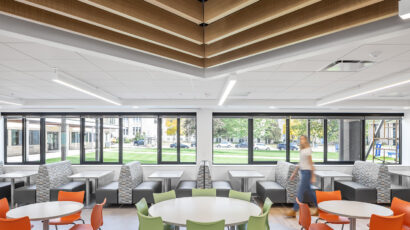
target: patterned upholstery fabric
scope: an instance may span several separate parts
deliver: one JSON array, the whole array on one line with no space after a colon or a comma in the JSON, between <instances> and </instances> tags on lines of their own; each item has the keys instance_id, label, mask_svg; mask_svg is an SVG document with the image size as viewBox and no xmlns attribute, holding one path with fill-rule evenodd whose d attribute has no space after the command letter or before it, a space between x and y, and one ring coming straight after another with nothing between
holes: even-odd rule
<instances>
[{"instance_id":1,"label":"patterned upholstery fabric","mask_svg":"<svg viewBox=\"0 0 410 230\"><path fill-rule=\"evenodd\" d=\"M210 169L210 165L208 161L204 161L203 163L204 163L202 167L203 167L204 173L204 187L205 189L212 188L212 179Z\"/></svg>"},{"instance_id":2,"label":"patterned upholstery fabric","mask_svg":"<svg viewBox=\"0 0 410 230\"><path fill-rule=\"evenodd\" d=\"M293 164L287 162L279 161L276 168L275 173L275 181L279 184L284 188L286 189L286 202L289 203L296 203L297 188L297 184L299 179L298 174L297 175L293 181L289 179L293 173L296 169L297 166Z\"/></svg>"},{"instance_id":3,"label":"patterned upholstery fabric","mask_svg":"<svg viewBox=\"0 0 410 230\"><path fill-rule=\"evenodd\" d=\"M198 169L197 180L196 179L197 183L196 188L200 188L201 189L205 188L205 161L201 161L201 162Z\"/></svg>"},{"instance_id":4,"label":"patterned upholstery fabric","mask_svg":"<svg viewBox=\"0 0 410 230\"><path fill-rule=\"evenodd\" d=\"M356 161L354 165L352 175L353 173L353 181L363 185L370 188L376 188L377 192L377 203L390 203L390 196L391 178L388 172L388 168L386 165L373 163L369 162L360 161Z\"/></svg>"},{"instance_id":5,"label":"patterned upholstery fabric","mask_svg":"<svg viewBox=\"0 0 410 230\"><path fill-rule=\"evenodd\" d=\"M46 202L50 200L50 189L69 183L71 179L67 177L73 174L70 161L64 161L60 162L42 165L39 168L36 184L37 184L36 193L36 198L37 202Z\"/></svg>"},{"instance_id":6,"label":"patterned upholstery fabric","mask_svg":"<svg viewBox=\"0 0 410 230\"><path fill-rule=\"evenodd\" d=\"M119 180L119 203L122 204L132 204L132 191L135 187L143 182L143 171L141 166L141 162L135 161L122 166L121 168Z\"/></svg>"}]
</instances>

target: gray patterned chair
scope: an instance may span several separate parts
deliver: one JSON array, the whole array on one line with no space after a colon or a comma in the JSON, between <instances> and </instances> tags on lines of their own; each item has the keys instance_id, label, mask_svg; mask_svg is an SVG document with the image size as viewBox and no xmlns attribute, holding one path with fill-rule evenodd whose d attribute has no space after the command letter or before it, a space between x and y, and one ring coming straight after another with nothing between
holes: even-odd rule
<instances>
[{"instance_id":1,"label":"gray patterned chair","mask_svg":"<svg viewBox=\"0 0 410 230\"><path fill-rule=\"evenodd\" d=\"M11 183L8 181L0 181L0 199L5 198L6 198L9 200L10 200L11 192ZM15 182L15 188L19 188L24 186L24 182L22 181L18 181L20 182ZM0 167L0 174L3 174L3 165L1 162Z\"/></svg>"},{"instance_id":2,"label":"gray patterned chair","mask_svg":"<svg viewBox=\"0 0 410 230\"><path fill-rule=\"evenodd\" d=\"M205 168L204 162L201 162L198 168L197 179L197 180L180 180L176 188L176 195L178 198L183 197L188 197L192 196L192 189L197 188L204 188L204 178L205 180L204 173L205 173L204 166Z\"/></svg>"},{"instance_id":3,"label":"gray patterned chair","mask_svg":"<svg viewBox=\"0 0 410 230\"><path fill-rule=\"evenodd\" d=\"M293 164L287 162L279 161L277 164L275 171L275 181L256 181L256 190L259 197L264 200L268 197L275 203L295 203L296 199L297 191L297 183L299 178L298 174L295 179L291 181L290 178L292 174L296 169L297 166Z\"/></svg>"},{"instance_id":4,"label":"gray patterned chair","mask_svg":"<svg viewBox=\"0 0 410 230\"><path fill-rule=\"evenodd\" d=\"M60 161L62 162L53 163L42 165L39 168L36 184L36 202L42 202L53 201L57 200L59 191L85 191L85 182L74 181L67 177L73 174L71 163L70 161Z\"/></svg>"},{"instance_id":5,"label":"gray patterned chair","mask_svg":"<svg viewBox=\"0 0 410 230\"><path fill-rule=\"evenodd\" d=\"M118 204L133 204L138 202L141 198L145 198L148 203L154 203L153 197L153 193L160 193L162 189L162 181L143 181L143 172L140 161L135 161L122 166L121 169L119 181L118 196Z\"/></svg>"},{"instance_id":6,"label":"gray patterned chair","mask_svg":"<svg viewBox=\"0 0 410 230\"><path fill-rule=\"evenodd\" d=\"M379 164L361 161L356 161L353 168L352 176L352 181L335 181L335 190L340 190L342 194L343 199L366 202L373 203L390 203L391 199L391 179L386 165Z\"/></svg>"}]
</instances>

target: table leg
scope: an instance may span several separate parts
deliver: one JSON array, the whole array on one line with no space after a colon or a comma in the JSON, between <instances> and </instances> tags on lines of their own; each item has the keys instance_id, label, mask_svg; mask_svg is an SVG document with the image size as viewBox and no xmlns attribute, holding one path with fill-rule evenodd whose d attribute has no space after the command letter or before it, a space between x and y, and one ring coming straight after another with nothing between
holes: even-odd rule
<instances>
[{"instance_id":1,"label":"table leg","mask_svg":"<svg viewBox=\"0 0 410 230\"><path fill-rule=\"evenodd\" d=\"M29 175L26 179L27 186L30 186L30 177Z\"/></svg>"},{"instance_id":2,"label":"table leg","mask_svg":"<svg viewBox=\"0 0 410 230\"><path fill-rule=\"evenodd\" d=\"M167 192L168 190L168 178L163 178L163 182L162 189L163 192Z\"/></svg>"},{"instance_id":3,"label":"table leg","mask_svg":"<svg viewBox=\"0 0 410 230\"><path fill-rule=\"evenodd\" d=\"M354 218L349 218L350 222L350 230L356 230L356 219Z\"/></svg>"},{"instance_id":4,"label":"table leg","mask_svg":"<svg viewBox=\"0 0 410 230\"><path fill-rule=\"evenodd\" d=\"M10 189L11 197L11 207L13 210L14 206L14 197L15 183L15 179L13 178L11 178L11 186L10 184L11 190Z\"/></svg>"},{"instance_id":5,"label":"table leg","mask_svg":"<svg viewBox=\"0 0 410 230\"><path fill-rule=\"evenodd\" d=\"M331 191L334 191L334 177L331 177Z\"/></svg>"},{"instance_id":6,"label":"table leg","mask_svg":"<svg viewBox=\"0 0 410 230\"><path fill-rule=\"evenodd\" d=\"M321 187L322 191L325 191L325 184L324 177L321 177Z\"/></svg>"},{"instance_id":7,"label":"table leg","mask_svg":"<svg viewBox=\"0 0 410 230\"><path fill-rule=\"evenodd\" d=\"M401 187L403 183L403 176L401 175L399 175L398 178L399 181L398 182Z\"/></svg>"},{"instance_id":8,"label":"table leg","mask_svg":"<svg viewBox=\"0 0 410 230\"><path fill-rule=\"evenodd\" d=\"M248 191L248 178L243 178L243 190L241 191L246 192Z\"/></svg>"},{"instance_id":9,"label":"table leg","mask_svg":"<svg viewBox=\"0 0 410 230\"><path fill-rule=\"evenodd\" d=\"M42 221L43 225L43 230L49 230L49 220L46 220Z\"/></svg>"},{"instance_id":10,"label":"table leg","mask_svg":"<svg viewBox=\"0 0 410 230\"><path fill-rule=\"evenodd\" d=\"M89 182L90 182L89 178L87 178L85 179L86 187L86 207L88 207L90 200L90 196L89 191L90 193Z\"/></svg>"}]
</instances>

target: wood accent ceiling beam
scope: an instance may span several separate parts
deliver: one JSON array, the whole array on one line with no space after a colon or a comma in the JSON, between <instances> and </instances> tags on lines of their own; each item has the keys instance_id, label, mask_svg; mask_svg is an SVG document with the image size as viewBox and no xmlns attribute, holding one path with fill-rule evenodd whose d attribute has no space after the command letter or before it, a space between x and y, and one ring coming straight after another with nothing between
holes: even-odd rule
<instances>
[{"instance_id":1,"label":"wood accent ceiling beam","mask_svg":"<svg viewBox=\"0 0 410 230\"><path fill-rule=\"evenodd\" d=\"M203 67L203 59L182 53L138 39L121 34L79 21L30 6L11 0L0 0L0 12L8 15L39 23L48 25L57 28L83 35L89 37L125 47L145 52L170 59L190 64L199 67Z\"/></svg>"},{"instance_id":2,"label":"wood accent ceiling beam","mask_svg":"<svg viewBox=\"0 0 410 230\"><path fill-rule=\"evenodd\" d=\"M281 17L234 35L206 46L205 51L205 57L210 58L240 48L292 31L344 14L383 1L381 0L323 0L318 3Z\"/></svg>"},{"instance_id":3,"label":"wood accent ceiling beam","mask_svg":"<svg viewBox=\"0 0 410 230\"><path fill-rule=\"evenodd\" d=\"M398 13L398 0L386 0L377 4L366 7L340 16L324 21L275 37L251 45L243 48L208 59L205 59L205 67L210 67L237 60L261 53L267 52L272 50L277 49L297 43L312 39L343 30L369 23L397 15Z\"/></svg>"},{"instance_id":4,"label":"wood accent ceiling beam","mask_svg":"<svg viewBox=\"0 0 410 230\"><path fill-rule=\"evenodd\" d=\"M260 0L222 0L224 1L218 0L209 0L205 2L204 7L204 22L208 24L210 24L237 11L238 11Z\"/></svg>"},{"instance_id":5,"label":"wood accent ceiling beam","mask_svg":"<svg viewBox=\"0 0 410 230\"><path fill-rule=\"evenodd\" d=\"M260 0L260 1L245 8L239 11L221 19L205 27L205 43L210 44L248 29L285 15L318 2L321 0Z\"/></svg>"},{"instance_id":6,"label":"wood accent ceiling beam","mask_svg":"<svg viewBox=\"0 0 410 230\"><path fill-rule=\"evenodd\" d=\"M198 25L165 10L159 8L142 0L78 0L80 1L93 6L129 19L165 32L182 38L200 45L203 44L203 29Z\"/></svg>"},{"instance_id":7,"label":"wood accent ceiling beam","mask_svg":"<svg viewBox=\"0 0 410 230\"><path fill-rule=\"evenodd\" d=\"M142 24L136 22L85 4L75 0L16 0L19 2L54 13L97 26L146 41L198 57L204 57L203 46L192 43L180 38Z\"/></svg>"},{"instance_id":8,"label":"wood accent ceiling beam","mask_svg":"<svg viewBox=\"0 0 410 230\"><path fill-rule=\"evenodd\" d=\"M203 9L201 1L189 0L145 0L145 1L163 9L179 16L186 19L199 25L199 24L203 23Z\"/></svg>"}]
</instances>

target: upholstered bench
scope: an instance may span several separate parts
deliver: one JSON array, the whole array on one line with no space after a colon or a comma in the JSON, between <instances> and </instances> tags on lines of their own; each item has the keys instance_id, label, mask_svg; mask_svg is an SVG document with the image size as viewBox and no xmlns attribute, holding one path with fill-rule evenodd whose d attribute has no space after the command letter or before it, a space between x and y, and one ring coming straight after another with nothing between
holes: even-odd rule
<instances>
[{"instance_id":1,"label":"upholstered bench","mask_svg":"<svg viewBox=\"0 0 410 230\"><path fill-rule=\"evenodd\" d=\"M217 195L218 196L223 197L227 197L229 196L229 192L232 188L232 187L229 181L220 181L222 180L214 181L213 182L212 177L210 169L210 163L207 161L203 161L204 167L204 188L212 188L216 189Z\"/></svg>"},{"instance_id":2,"label":"upholstered bench","mask_svg":"<svg viewBox=\"0 0 410 230\"><path fill-rule=\"evenodd\" d=\"M176 195L178 198L183 197L188 197L192 196L192 189L197 188L197 181L189 180L183 180L178 183L176 190Z\"/></svg>"},{"instance_id":3,"label":"upholstered bench","mask_svg":"<svg viewBox=\"0 0 410 230\"><path fill-rule=\"evenodd\" d=\"M140 199L145 198L148 204L149 203L154 203L153 193L161 193L162 191L162 182L160 181L145 181L136 186L137 187L132 190L132 195L133 203L137 203Z\"/></svg>"},{"instance_id":4,"label":"upholstered bench","mask_svg":"<svg viewBox=\"0 0 410 230\"><path fill-rule=\"evenodd\" d=\"M118 204L118 195L119 183L117 182L112 182L108 184L97 188L96 191L96 201L97 203L101 203L106 199L107 204Z\"/></svg>"},{"instance_id":5,"label":"upholstered bench","mask_svg":"<svg viewBox=\"0 0 410 230\"><path fill-rule=\"evenodd\" d=\"M398 185L391 184L391 198L392 200L395 196L396 197L403 200L410 202L410 188Z\"/></svg>"},{"instance_id":6,"label":"upholstered bench","mask_svg":"<svg viewBox=\"0 0 410 230\"><path fill-rule=\"evenodd\" d=\"M373 203L377 203L377 192L376 188L370 188L361 184L357 182L349 181L335 181L335 185L334 186L335 190L339 190L342 191L342 198L346 200L351 200L364 202Z\"/></svg>"},{"instance_id":7,"label":"upholstered bench","mask_svg":"<svg viewBox=\"0 0 410 230\"><path fill-rule=\"evenodd\" d=\"M6 199L10 200L11 194L11 183L7 181L3 182L0 182L0 199L3 198L8 198ZM20 182L15 182L15 188L19 188L24 186L24 182L22 181L18 181Z\"/></svg>"},{"instance_id":8,"label":"upholstered bench","mask_svg":"<svg viewBox=\"0 0 410 230\"><path fill-rule=\"evenodd\" d=\"M299 178L298 175L293 180L289 180L291 176L296 169L296 165L287 162L279 161L277 164L275 171L275 181L256 181L256 190L259 197L264 201L267 197L276 203L292 203L296 202L296 197L297 183Z\"/></svg>"},{"instance_id":9,"label":"upholstered bench","mask_svg":"<svg viewBox=\"0 0 410 230\"><path fill-rule=\"evenodd\" d=\"M86 189L85 183L83 182L77 181L74 181L67 183L54 188L50 189L50 200L53 201L57 201L58 199L58 194L60 191L71 192L85 191Z\"/></svg>"},{"instance_id":10,"label":"upholstered bench","mask_svg":"<svg viewBox=\"0 0 410 230\"><path fill-rule=\"evenodd\" d=\"M14 193L14 199L16 204L31 204L36 203L36 186L35 184L33 185L27 186L16 189Z\"/></svg>"}]
</instances>

